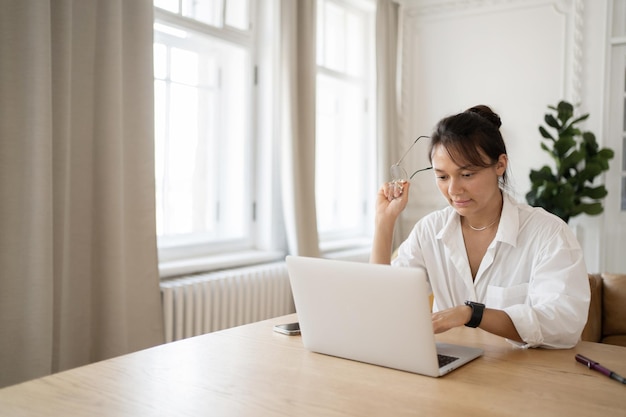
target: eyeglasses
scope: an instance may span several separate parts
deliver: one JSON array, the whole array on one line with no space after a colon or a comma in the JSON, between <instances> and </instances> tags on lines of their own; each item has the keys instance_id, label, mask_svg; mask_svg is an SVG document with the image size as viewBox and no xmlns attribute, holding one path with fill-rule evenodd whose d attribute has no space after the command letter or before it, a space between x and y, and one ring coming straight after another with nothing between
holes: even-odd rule
<instances>
[{"instance_id":1,"label":"eyeglasses","mask_svg":"<svg viewBox=\"0 0 626 417\"><path fill-rule=\"evenodd\" d=\"M416 143L422 138L430 138L427 136L419 136L411 145L407 150L402 156L398 162L391 166L390 170L392 181L392 183L395 183L403 181L407 181L413 178L417 173L428 170L432 169L432 166L426 168L420 169L414 172L409 177L406 170L400 165L406 156L411 150Z\"/></svg>"}]
</instances>

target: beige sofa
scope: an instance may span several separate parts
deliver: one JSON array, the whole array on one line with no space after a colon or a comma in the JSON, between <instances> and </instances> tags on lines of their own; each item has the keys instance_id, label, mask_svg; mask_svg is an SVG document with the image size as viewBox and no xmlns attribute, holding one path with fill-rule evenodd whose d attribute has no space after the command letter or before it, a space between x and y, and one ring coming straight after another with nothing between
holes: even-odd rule
<instances>
[{"instance_id":1,"label":"beige sofa","mask_svg":"<svg viewBox=\"0 0 626 417\"><path fill-rule=\"evenodd\" d=\"M618 345L626 347L626 274L622 274L602 273L603 274L589 274L589 280L591 288L591 301L589 309L589 315L587 323L583 331L582 340L596 342Z\"/></svg>"}]
</instances>

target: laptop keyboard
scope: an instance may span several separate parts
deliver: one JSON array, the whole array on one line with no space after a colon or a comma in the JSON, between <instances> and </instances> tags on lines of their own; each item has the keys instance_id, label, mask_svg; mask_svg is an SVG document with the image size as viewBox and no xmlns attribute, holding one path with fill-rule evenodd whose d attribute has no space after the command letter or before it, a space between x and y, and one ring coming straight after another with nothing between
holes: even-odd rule
<instances>
[{"instance_id":1,"label":"laptop keyboard","mask_svg":"<svg viewBox=\"0 0 626 417\"><path fill-rule=\"evenodd\" d=\"M438 358L439 366L440 368L458 359L457 357L450 356L446 355L438 354Z\"/></svg>"}]
</instances>

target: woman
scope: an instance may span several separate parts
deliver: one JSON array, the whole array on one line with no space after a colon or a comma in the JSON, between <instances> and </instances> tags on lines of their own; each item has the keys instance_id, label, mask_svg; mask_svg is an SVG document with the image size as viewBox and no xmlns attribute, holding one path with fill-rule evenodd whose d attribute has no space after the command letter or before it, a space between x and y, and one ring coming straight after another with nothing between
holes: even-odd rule
<instances>
[{"instance_id":1,"label":"woman","mask_svg":"<svg viewBox=\"0 0 626 417\"><path fill-rule=\"evenodd\" d=\"M426 270L434 296L433 328L437 334L458 326L477 327L528 347L570 348L577 343L587 319L590 294L586 268L580 246L567 224L557 217L541 209L518 203L505 192L508 159L505 145L500 131L501 119L487 106L479 105L459 114L442 119L432 133L429 155L439 190L450 206L425 216L417 222L406 241L402 243L392 264L396 266L421 267ZM391 183L383 185L378 193L374 242L371 257L373 263L390 263L394 224L409 199L410 183L404 182L398 187Z\"/></svg>"}]
</instances>

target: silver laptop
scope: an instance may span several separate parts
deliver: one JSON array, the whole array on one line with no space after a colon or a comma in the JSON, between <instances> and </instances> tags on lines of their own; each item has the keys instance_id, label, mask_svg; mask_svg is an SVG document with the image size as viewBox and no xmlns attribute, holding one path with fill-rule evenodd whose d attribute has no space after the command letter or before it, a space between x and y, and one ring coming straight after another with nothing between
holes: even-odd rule
<instances>
[{"instance_id":1,"label":"silver laptop","mask_svg":"<svg viewBox=\"0 0 626 417\"><path fill-rule=\"evenodd\" d=\"M482 355L482 349L435 342L428 297L429 291L425 273L422 269L294 256L287 256L286 261L304 346L311 351L434 377L441 376Z\"/></svg>"}]
</instances>

